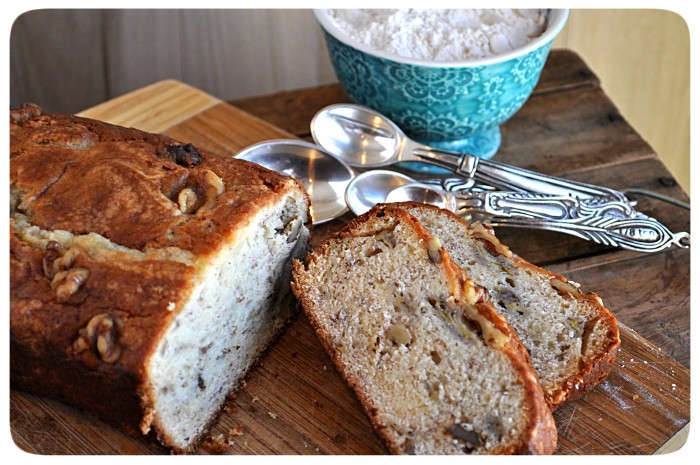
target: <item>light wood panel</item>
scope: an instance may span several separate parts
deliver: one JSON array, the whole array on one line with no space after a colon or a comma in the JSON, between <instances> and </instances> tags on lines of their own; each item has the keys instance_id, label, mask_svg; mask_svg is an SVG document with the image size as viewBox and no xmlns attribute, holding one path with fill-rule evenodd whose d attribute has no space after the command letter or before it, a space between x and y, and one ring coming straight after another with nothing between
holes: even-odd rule
<instances>
[{"instance_id":1,"label":"light wood panel","mask_svg":"<svg viewBox=\"0 0 700 465\"><path fill-rule=\"evenodd\" d=\"M671 11L656 9L596 10L576 9L571 11L569 21L553 45L577 51L599 77L603 88L633 127L648 141L677 179L686 192L690 193L690 41L688 27L683 17Z\"/></svg>"},{"instance_id":2,"label":"light wood panel","mask_svg":"<svg viewBox=\"0 0 700 465\"><path fill-rule=\"evenodd\" d=\"M130 127L135 127L148 132L161 132L221 102L219 99L184 83L173 80L165 80L145 87L134 92L128 93L104 103L78 113L76 115L110 122L119 125Z\"/></svg>"}]
</instances>

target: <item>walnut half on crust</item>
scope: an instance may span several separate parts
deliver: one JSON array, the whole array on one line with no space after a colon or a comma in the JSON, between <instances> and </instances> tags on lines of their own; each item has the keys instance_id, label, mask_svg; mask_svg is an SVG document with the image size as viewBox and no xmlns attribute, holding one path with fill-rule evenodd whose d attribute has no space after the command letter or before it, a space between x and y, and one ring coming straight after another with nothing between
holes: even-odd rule
<instances>
[{"instance_id":1,"label":"walnut half on crust","mask_svg":"<svg viewBox=\"0 0 700 465\"><path fill-rule=\"evenodd\" d=\"M40 106L32 103L26 103L18 107L14 107L10 109L10 120L12 123L19 124L27 121L33 118L40 116L42 113Z\"/></svg>"},{"instance_id":2,"label":"walnut half on crust","mask_svg":"<svg viewBox=\"0 0 700 465\"><path fill-rule=\"evenodd\" d=\"M79 336L73 344L73 348L77 353L81 353L89 349L99 357L99 359L106 363L111 364L115 363L121 355L121 348L117 343L120 336L124 329L124 321L117 316L105 313L94 316L86 326L79 331Z\"/></svg>"}]
</instances>

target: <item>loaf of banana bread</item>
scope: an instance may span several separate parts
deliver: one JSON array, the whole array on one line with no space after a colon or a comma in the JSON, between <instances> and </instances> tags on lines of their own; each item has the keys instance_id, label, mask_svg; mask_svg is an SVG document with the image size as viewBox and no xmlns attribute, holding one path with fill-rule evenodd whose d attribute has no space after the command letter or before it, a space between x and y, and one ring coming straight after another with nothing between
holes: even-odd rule
<instances>
[{"instance_id":1,"label":"loaf of banana bread","mask_svg":"<svg viewBox=\"0 0 700 465\"><path fill-rule=\"evenodd\" d=\"M71 403L137 435L151 434L175 452L189 452L198 444L230 393L287 322L295 305L289 288L292 258L305 256L310 225L309 198L300 182L245 161L214 154L163 136L63 114L43 114L38 106L29 104L10 111L10 362L12 387Z\"/></svg>"}]
</instances>

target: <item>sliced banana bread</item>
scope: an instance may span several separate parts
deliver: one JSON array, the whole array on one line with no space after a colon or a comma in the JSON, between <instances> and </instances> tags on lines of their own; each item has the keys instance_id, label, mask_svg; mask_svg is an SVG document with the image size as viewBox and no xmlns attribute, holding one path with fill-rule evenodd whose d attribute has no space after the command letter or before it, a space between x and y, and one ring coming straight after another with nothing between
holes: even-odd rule
<instances>
[{"instance_id":1,"label":"sliced banana bread","mask_svg":"<svg viewBox=\"0 0 700 465\"><path fill-rule=\"evenodd\" d=\"M569 282L565 277L542 269L516 256L496 238L492 230L478 223L471 225L451 212L422 204L396 204L417 218L421 224L440 240L455 262L478 284L486 288L496 308L514 328L529 353L550 407L554 409L577 397L606 378L614 361L620 341L616 319L602 304L602 300L593 293L583 294L576 283Z\"/></svg>"},{"instance_id":2,"label":"sliced banana bread","mask_svg":"<svg viewBox=\"0 0 700 465\"><path fill-rule=\"evenodd\" d=\"M453 263L445 249L410 215L402 209L376 208L354 220L343 230L323 242L308 255L306 265L295 260L293 290L314 327L323 345L365 409L373 426L393 453L438 454L477 454L552 453L556 448L556 428L537 379L525 351L513 330L494 309L485 290L475 284Z\"/></svg>"}]
</instances>

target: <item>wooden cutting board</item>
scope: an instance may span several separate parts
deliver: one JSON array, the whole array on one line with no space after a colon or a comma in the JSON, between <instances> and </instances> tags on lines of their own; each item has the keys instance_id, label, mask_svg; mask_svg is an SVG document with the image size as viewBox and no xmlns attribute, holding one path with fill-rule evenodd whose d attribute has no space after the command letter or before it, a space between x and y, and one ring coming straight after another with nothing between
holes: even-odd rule
<instances>
[{"instance_id":1,"label":"wooden cutting board","mask_svg":"<svg viewBox=\"0 0 700 465\"><path fill-rule=\"evenodd\" d=\"M228 404L211 433L231 441L228 454L385 454L386 450L373 432L358 402L346 386L323 350L306 318L300 315L250 374L244 387ZM616 363L608 379L585 396L554 412L559 434L558 454L653 454L673 450L683 444L688 433L690 413L690 371L627 327L621 326L622 342ZM287 133L210 95L177 81L163 81L84 111L80 115L164 134L212 151L233 154L244 147L263 140L293 137ZM17 391L10 391L10 423L12 436L17 446L28 452L42 454L162 454L167 452L151 439L132 437L66 405ZM312 243L316 243L336 226L331 225L315 230Z\"/></svg>"}]
</instances>

